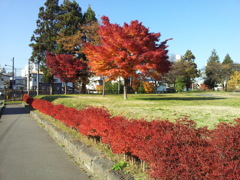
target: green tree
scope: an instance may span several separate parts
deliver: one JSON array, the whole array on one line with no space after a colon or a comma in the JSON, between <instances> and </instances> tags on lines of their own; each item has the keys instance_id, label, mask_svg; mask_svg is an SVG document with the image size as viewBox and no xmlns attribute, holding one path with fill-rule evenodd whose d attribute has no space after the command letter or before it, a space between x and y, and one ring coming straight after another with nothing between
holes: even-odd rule
<instances>
[{"instance_id":1,"label":"green tree","mask_svg":"<svg viewBox=\"0 0 240 180\"><path fill-rule=\"evenodd\" d=\"M31 60L34 61L39 58L39 56L40 52L43 56L46 51L52 52L56 52L57 48L57 44L56 39L59 31L58 24L58 17L59 11L58 0L48 0L44 3L45 7L40 7L37 21L36 22L37 28L34 32L32 37L31 38L31 42L30 47L32 47L32 53ZM45 62L45 58L43 58L39 60Z\"/></svg>"},{"instance_id":2,"label":"green tree","mask_svg":"<svg viewBox=\"0 0 240 180\"><path fill-rule=\"evenodd\" d=\"M32 43L29 45L33 48L31 59L32 61L36 61L42 65L41 68L44 73L43 80L53 85L53 77L49 69L45 66L46 60L46 52L58 53L65 53L75 55L76 51L64 47L64 42L60 41L62 38L71 37L75 35L79 32L79 27L84 24L84 19L81 7L77 4L75 0L72 1L68 0L64 0L63 3L59 6L59 0L46 0L45 6L40 8L39 15L38 13L37 27L31 39ZM83 71L78 74L83 74L87 71ZM79 55L79 59L80 58L85 56Z\"/></svg>"},{"instance_id":3,"label":"green tree","mask_svg":"<svg viewBox=\"0 0 240 180\"><path fill-rule=\"evenodd\" d=\"M222 64L233 64L233 61L228 53L227 53L224 59Z\"/></svg>"},{"instance_id":4,"label":"green tree","mask_svg":"<svg viewBox=\"0 0 240 180\"><path fill-rule=\"evenodd\" d=\"M91 8L91 6L88 6L88 8L86 12L85 12L83 16L84 24L86 24L90 22L97 22L97 19L95 13Z\"/></svg>"},{"instance_id":5,"label":"green tree","mask_svg":"<svg viewBox=\"0 0 240 180\"><path fill-rule=\"evenodd\" d=\"M227 90L228 83L227 82L229 81L230 77L233 73L234 72L234 68L233 61L228 53L227 53L222 63L222 72L221 77L223 88L226 92Z\"/></svg>"},{"instance_id":6,"label":"green tree","mask_svg":"<svg viewBox=\"0 0 240 180\"><path fill-rule=\"evenodd\" d=\"M182 59L186 61L189 61L194 62L195 58L195 57L191 51L192 50L187 50L185 54L183 55Z\"/></svg>"},{"instance_id":7,"label":"green tree","mask_svg":"<svg viewBox=\"0 0 240 180\"><path fill-rule=\"evenodd\" d=\"M187 50L186 52L181 59L173 63L169 72L165 75L163 79L165 79L167 83L174 83L175 85L177 77L180 76L184 78L184 82L188 91L191 86L192 82L195 78L200 76L200 72L197 68L197 64L194 62L195 58L195 57L191 51L192 50Z\"/></svg>"},{"instance_id":8,"label":"green tree","mask_svg":"<svg viewBox=\"0 0 240 180\"><path fill-rule=\"evenodd\" d=\"M83 23L83 19L82 10L81 8L75 0L72 2L68 0L64 0L63 4L60 5L60 9L58 17L58 27L60 31L58 36L58 40L62 38L63 37L69 37L76 34L79 29L79 25L80 27ZM61 45L61 41L57 41L58 43L58 53L62 53L75 54L75 52L74 51L70 51L66 49L64 49L62 43Z\"/></svg>"},{"instance_id":9,"label":"green tree","mask_svg":"<svg viewBox=\"0 0 240 180\"><path fill-rule=\"evenodd\" d=\"M46 57L46 52L56 52L58 47L57 44L56 39L59 31L58 24L59 4L58 6L59 1L57 0L48 0L44 3L45 7L40 7L37 21L36 22L37 27L33 34L31 38L31 42L33 42L29 45L32 49L32 54L30 60L37 63L42 65L42 71L44 72L44 76L48 76L43 78L45 80L52 85L51 87L53 88L53 76L48 72L48 68L45 67L45 61L46 63L45 55ZM52 88L50 92L52 95Z\"/></svg>"},{"instance_id":10,"label":"green tree","mask_svg":"<svg viewBox=\"0 0 240 180\"><path fill-rule=\"evenodd\" d=\"M206 78L205 76L204 84L206 84L207 85L209 89L213 89L217 84L221 82L221 75L222 67L220 62L219 57L217 54L216 50L214 49L211 54L208 60L207 64L205 68L205 72Z\"/></svg>"},{"instance_id":11,"label":"green tree","mask_svg":"<svg viewBox=\"0 0 240 180\"><path fill-rule=\"evenodd\" d=\"M182 92L185 86L186 86L185 81L185 80L184 76L177 76L176 79L175 86L175 90L178 92Z\"/></svg>"},{"instance_id":12,"label":"green tree","mask_svg":"<svg viewBox=\"0 0 240 180\"><path fill-rule=\"evenodd\" d=\"M218 56L216 51L214 48L208 60L208 63L213 63L211 62L215 63L214 62L220 63L219 56Z\"/></svg>"},{"instance_id":13,"label":"green tree","mask_svg":"<svg viewBox=\"0 0 240 180\"><path fill-rule=\"evenodd\" d=\"M188 91L191 86L193 80L197 77L199 77L200 73L198 69L197 68L197 64L194 62L195 58L195 57L191 51L192 50L187 50L185 54L183 55L182 60L186 62L182 62L184 67L182 75L184 77L184 81L186 85L187 91Z\"/></svg>"}]
</instances>

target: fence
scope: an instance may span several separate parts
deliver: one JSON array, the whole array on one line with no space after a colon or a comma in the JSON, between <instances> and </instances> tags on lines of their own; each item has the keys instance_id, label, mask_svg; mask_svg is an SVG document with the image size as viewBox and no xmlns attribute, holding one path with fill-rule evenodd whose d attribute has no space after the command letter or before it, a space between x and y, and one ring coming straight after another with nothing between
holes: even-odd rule
<instances>
[{"instance_id":1,"label":"fence","mask_svg":"<svg viewBox=\"0 0 240 180\"><path fill-rule=\"evenodd\" d=\"M17 90L7 89L5 90L1 90L0 93L0 98L1 100L10 101L21 101L24 93L27 93L22 90Z\"/></svg>"}]
</instances>

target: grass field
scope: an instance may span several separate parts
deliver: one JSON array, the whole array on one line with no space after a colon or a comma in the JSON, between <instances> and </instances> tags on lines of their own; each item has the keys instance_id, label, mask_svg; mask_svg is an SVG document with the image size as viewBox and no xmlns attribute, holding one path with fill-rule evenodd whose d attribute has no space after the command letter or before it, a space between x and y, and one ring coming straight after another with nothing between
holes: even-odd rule
<instances>
[{"instance_id":1,"label":"grass field","mask_svg":"<svg viewBox=\"0 0 240 180\"><path fill-rule=\"evenodd\" d=\"M102 95L69 95L39 96L38 98L46 99L58 104L64 104L65 106L72 107L79 109L87 105L94 106L104 106L110 111L113 116L121 115L130 119L141 119L143 118L148 121L162 119L168 119L171 121L186 116L195 121L199 127L207 126L211 129L220 122L228 122L232 121L236 118L240 117L240 93L212 92L191 92L187 93L161 94L128 94L128 100L123 100L122 95L107 95L103 98Z\"/></svg>"}]
</instances>

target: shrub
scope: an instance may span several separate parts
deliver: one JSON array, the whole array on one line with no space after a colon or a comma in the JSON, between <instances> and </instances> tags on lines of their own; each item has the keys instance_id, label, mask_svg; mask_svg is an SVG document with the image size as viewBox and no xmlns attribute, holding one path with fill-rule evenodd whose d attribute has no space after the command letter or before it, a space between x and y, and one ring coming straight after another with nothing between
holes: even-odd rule
<instances>
[{"instance_id":1,"label":"shrub","mask_svg":"<svg viewBox=\"0 0 240 180\"><path fill-rule=\"evenodd\" d=\"M70 127L75 127L81 134L96 137L102 140L103 143L108 144L114 153L119 154L123 153L132 155L146 162L150 168L147 172L152 178L159 179L240 179L240 118L235 120L235 123L220 123L213 131L206 128L197 128L195 122L185 117L181 119L177 119L175 123L165 120L157 120L149 122L142 120L129 120L121 116L112 117L108 110L103 107L87 107L79 110L61 105L55 105L45 100L32 98L24 94L23 100L32 104L33 108L37 109L42 112L47 114L61 121Z\"/></svg>"},{"instance_id":2,"label":"shrub","mask_svg":"<svg viewBox=\"0 0 240 180\"><path fill-rule=\"evenodd\" d=\"M86 135L94 136L99 137L104 137L107 133L108 129L108 125L110 118L110 113L104 108L97 108L89 106L89 107L82 109L79 114L81 119L81 120L77 128L81 134Z\"/></svg>"},{"instance_id":3,"label":"shrub","mask_svg":"<svg viewBox=\"0 0 240 180\"><path fill-rule=\"evenodd\" d=\"M212 173L210 177L213 179L239 179L240 177L240 139L239 141L240 133L240 118L235 120L235 123L221 123L216 127L218 128L214 129L209 139L209 141L212 147L212 152L214 152L213 158L211 160L210 169L211 167Z\"/></svg>"},{"instance_id":4,"label":"shrub","mask_svg":"<svg viewBox=\"0 0 240 180\"><path fill-rule=\"evenodd\" d=\"M184 79L184 77L182 76L178 76L176 77L175 86L175 90L179 92L182 92L184 88L186 85Z\"/></svg>"},{"instance_id":5,"label":"shrub","mask_svg":"<svg viewBox=\"0 0 240 180\"><path fill-rule=\"evenodd\" d=\"M108 94L118 94L118 83L113 83L110 81L109 81L105 83L105 89ZM122 86L123 85L120 85L120 89Z\"/></svg>"},{"instance_id":6,"label":"shrub","mask_svg":"<svg viewBox=\"0 0 240 180\"><path fill-rule=\"evenodd\" d=\"M208 90L208 89L207 85L203 84L200 84L200 90L204 91Z\"/></svg>"},{"instance_id":7,"label":"shrub","mask_svg":"<svg viewBox=\"0 0 240 180\"><path fill-rule=\"evenodd\" d=\"M142 83L141 83L137 91L137 93L142 94L140 93L145 93L144 88Z\"/></svg>"},{"instance_id":8,"label":"shrub","mask_svg":"<svg viewBox=\"0 0 240 180\"><path fill-rule=\"evenodd\" d=\"M34 99L27 94L24 94L23 97L23 101L30 105L32 105Z\"/></svg>"},{"instance_id":9,"label":"shrub","mask_svg":"<svg viewBox=\"0 0 240 180\"><path fill-rule=\"evenodd\" d=\"M149 94L149 93L153 93L154 91L154 84L152 83L146 82L145 81L143 85L145 92Z\"/></svg>"},{"instance_id":10,"label":"shrub","mask_svg":"<svg viewBox=\"0 0 240 180\"><path fill-rule=\"evenodd\" d=\"M97 93L100 93L98 94L102 93L103 87L102 85L96 85L96 89Z\"/></svg>"}]
</instances>

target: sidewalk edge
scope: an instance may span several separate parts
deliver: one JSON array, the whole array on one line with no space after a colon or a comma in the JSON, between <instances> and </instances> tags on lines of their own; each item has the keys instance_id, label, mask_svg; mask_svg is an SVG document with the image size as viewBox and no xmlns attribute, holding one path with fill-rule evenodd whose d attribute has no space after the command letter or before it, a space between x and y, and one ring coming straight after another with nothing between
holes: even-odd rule
<instances>
[{"instance_id":1,"label":"sidewalk edge","mask_svg":"<svg viewBox=\"0 0 240 180\"><path fill-rule=\"evenodd\" d=\"M102 153L98 150L88 146L82 142L73 140L68 134L60 131L52 124L49 122L45 120L36 113L34 111L30 111L31 116L40 124L42 125L41 127L48 132L48 133L60 146L64 146L64 148L70 156L72 156L77 163L82 164L94 175L101 179L108 180L134 180L134 177L129 174L124 174L124 172L122 171L117 171L111 170L115 163L108 159L104 157L103 157ZM28 105L23 104L24 107Z\"/></svg>"}]
</instances>

